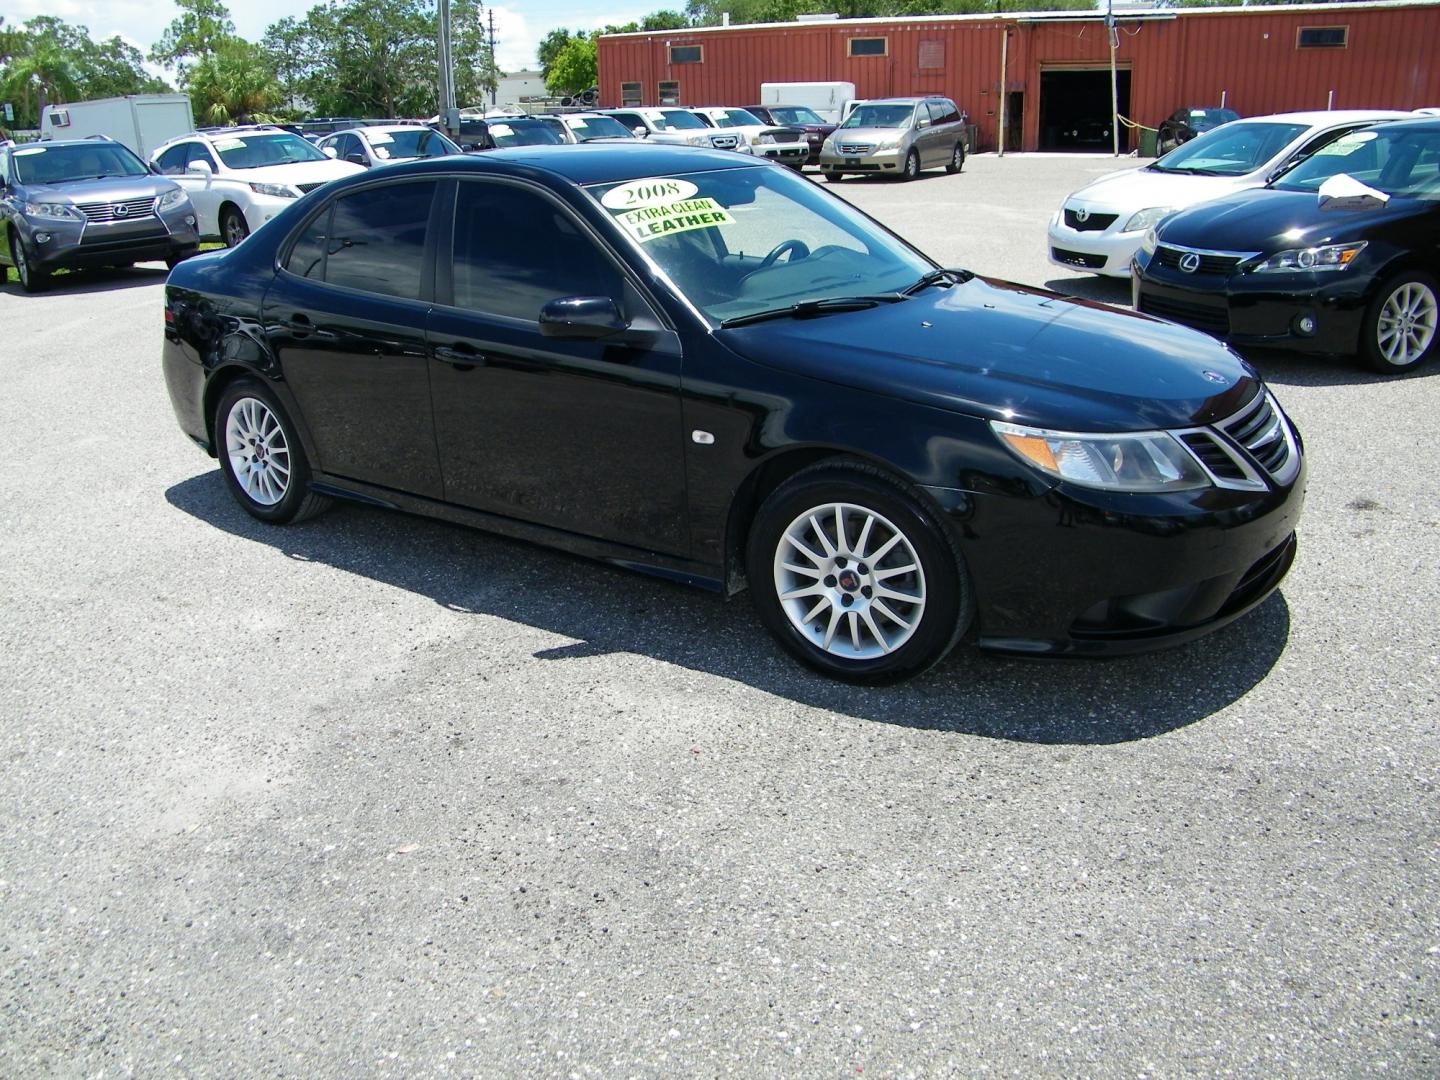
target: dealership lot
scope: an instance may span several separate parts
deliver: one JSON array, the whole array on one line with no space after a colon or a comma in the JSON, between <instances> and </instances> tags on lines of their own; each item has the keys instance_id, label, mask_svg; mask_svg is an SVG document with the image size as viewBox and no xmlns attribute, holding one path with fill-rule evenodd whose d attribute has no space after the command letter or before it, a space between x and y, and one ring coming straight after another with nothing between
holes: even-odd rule
<instances>
[{"instance_id":1,"label":"dealership lot","mask_svg":"<svg viewBox=\"0 0 1440 1080\"><path fill-rule=\"evenodd\" d=\"M1440 667L1440 453L1429 439L1440 370L1388 381L1348 363L1254 357L1308 442L1311 479L1298 563L1279 594L1232 628L1176 652L1103 664L1025 664L958 651L930 674L898 688L863 690L814 677L778 654L745 600L716 597L458 528L347 506L291 529L261 527L233 504L215 467L177 431L158 370L163 269L66 278L38 298L0 290L5 365L0 654L6 857L0 865L0 1075L612 1075L1432 1076L1440 1066L1436 685ZM1044 260L1044 225L1064 194L1114 166L1110 158L1007 156L906 185L853 180L833 188L947 264L1123 304L1126 286L1060 271Z\"/></svg>"}]
</instances>

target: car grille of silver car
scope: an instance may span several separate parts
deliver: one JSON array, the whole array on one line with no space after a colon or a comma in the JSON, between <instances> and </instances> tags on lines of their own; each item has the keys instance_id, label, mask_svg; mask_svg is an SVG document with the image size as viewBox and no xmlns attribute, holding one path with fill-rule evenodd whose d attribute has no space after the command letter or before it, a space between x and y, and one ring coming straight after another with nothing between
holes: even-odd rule
<instances>
[{"instance_id":1,"label":"car grille of silver car","mask_svg":"<svg viewBox=\"0 0 1440 1080\"><path fill-rule=\"evenodd\" d=\"M1185 255L1192 254L1198 256L1198 264L1187 272L1207 274L1228 274L1240 263L1255 257L1259 253L1249 252L1231 252L1189 248L1177 245L1161 244L1157 246L1154 258L1158 265L1172 268L1180 266L1181 260Z\"/></svg>"},{"instance_id":2,"label":"car grille of silver car","mask_svg":"<svg viewBox=\"0 0 1440 1080\"><path fill-rule=\"evenodd\" d=\"M732 136L712 136L712 145L718 149L734 149L738 146L739 140L738 136L730 135Z\"/></svg>"},{"instance_id":3,"label":"car grille of silver car","mask_svg":"<svg viewBox=\"0 0 1440 1080\"><path fill-rule=\"evenodd\" d=\"M873 149L872 144L858 143L840 143L839 147L841 154L857 156L869 154Z\"/></svg>"},{"instance_id":4,"label":"car grille of silver car","mask_svg":"<svg viewBox=\"0 0 1440 1080\"><path fill-rule=\"evenodd\" d=\"M1264 491L1267 485L1261 471L1279 484L1286 484L1293 480L1300 467L1300 458L1291 428L1269 393L1261 390L1244 408L1210 428L1195 429L1177 433L1219 487Z\"/></svg>"},{"instance_id":5,"label":"car grille of silver car","mask_svg":"<svg viewBox=\"0 0 1440 1080\"><path fill-rule=\"evenodd\" d=\"M151 196L144 198L117 202L77 203L78 207L89 223L108 223L118 221L130 221L155 216L156 196Z\"/></svg>"},{"instance_id":6,"label":"car grille of silver car","mask_svg":"<svg viewBox=\"0 0 1440 1080\"><path fill-rule=\"evenodd\" d=\"M1117 218L1117 214L1096 213L1085 211L1082 219L1082 212L1066 207L1063 212L1065 225L1077 231L1102 231L1109 227Z\"/></svg>"}]
</instances>

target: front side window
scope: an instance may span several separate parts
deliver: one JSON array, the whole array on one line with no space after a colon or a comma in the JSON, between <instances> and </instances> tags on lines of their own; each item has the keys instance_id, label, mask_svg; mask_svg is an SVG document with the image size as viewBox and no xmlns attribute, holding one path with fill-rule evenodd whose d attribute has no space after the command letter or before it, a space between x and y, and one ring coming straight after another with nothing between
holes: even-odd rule
<instances>
[{"instance_id":1,"label":"front side window","mask_svg":"<svg viewBox=\"0 0 1440 1080\"><path fill-rule=\"evenodd\" d=\"M1387 131L1383 128L1350 132L1322 148L1286 173L1271 186L1281 190L1315 192L1329 178L1343 174L1391 197L1440 200L1440 131Z\"/></svg>"},{"instance_id":2,"label":"front side window","mask_svg":"<svg viewBox=\"0 0 1440 1080\"><path fill-rule=\"evenodd\" d=\"M440 157L463 152L442 134L427 127L416 126L398 130L369 132L368 137L375 157L382 161Z\"/></svg>"},{"instance_id":3,"label":"front side window","mask_svg":"<svg viewBox=\"0 0 1440 1080\"><path fill-rule=\"evenodd\" d=\"M20 184L52 184L92 178L142 176L148 173L146 166L123 145L98 140L73 145L26 145L13 150L14 166Z\"/></svg>"},{"instance_id":4,"label":"front side window","mask_svg":"<svg viewBox=\"0 0 1440 1080\"><path fill-rule=\"evenodd\" d=\"M306 161L327 160L323 152L303 138L286 132L252 134L248 132L231 136L216 136L212 138L212 145L227 168L241 170Z\"/></svg>"},{"instance_id":5,"label":"front side window","mask_svg":"<svg viewBox=\"0 0 1440 1080\"><path fill-rule=\"evenodd\" d=\"M157 167L165 174L170 175L182 174L185 170L186 159L190 144L177 144L164 151L156 160Z\"/></svg>"},{"instance_id":6,"label":"front side window","mask_svg":"<svg viewBox=\"0 0 1440 1080\"><path fill-rule=\"evenodd\" d=\"M1151 171L1203 175L1242 175L1256 170L1279 154L1284 148L1306 130L1306 126L1298 124L1235 121L1200 135L1171 152L1149 167Z\"/></svg>"},{"instance_id":7,"label":"front side window","mask_svg":"<svg viewBox=\"0 0 1440 1080\"><path fill-rule=\"evenodd\" d=\"M333 285L404 299L419 298L426 229L436 188L435 182L405 182L364 189L341 197L309 223L297 239L285 263L289 272Z\"/></svg>"},{"instance_id":8,"label":"front side window","mask_svg":"<svg viewBox=\"0 0 1440 1080\"><path fill-rule=\"evenodd\" d=\"M623 297L622 275L616 266L565 210L542 194L517 185L478 181L462 181L457 193L452 276L455 306L488 315L537 322L541 308L551 300L571 296L608 296L620 303Z\"/></svg>"},{"instance_id":9,"label":"front side window","mask_svg":"<svg viewBox=\"0 0 1440 1080\"><path fill-rule=\"evenodd\" d=\"M900 129L909 127L915 111L914 106L902 104L862 104L855 108L840 127L849 129L866 128L881 128Z\"/></svg>"}]
</instances>

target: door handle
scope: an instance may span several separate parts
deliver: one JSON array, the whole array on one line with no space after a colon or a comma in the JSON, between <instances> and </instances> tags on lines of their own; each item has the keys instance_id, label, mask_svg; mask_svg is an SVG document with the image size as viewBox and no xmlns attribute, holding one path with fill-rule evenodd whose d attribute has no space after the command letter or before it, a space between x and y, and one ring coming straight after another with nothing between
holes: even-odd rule
<instances>
[{"instance_id":1,"label":"door handle","mask_svg":"<svg viewBox=\"0 0 1440 1080\"><path fill-rule=\"evenodd\" d=\"M319 330L311 320L304 313L296 313L281 324L296 338L312 338L317 341L333 341L337 340L338 335L331 331Z\"/></svg>"},{"instance_id":2,"label":"door handle","mask_svg":"<svg viewBox=\"0 0 1440 1080\"><path fill-rule=\"evenodd\" d=\"M486 362L486 357L469 346L457 343L454 347L438 346L432 350L434 357L438 360L454 367L460 371L469 371Z\"/></svg>"}]
</instances>

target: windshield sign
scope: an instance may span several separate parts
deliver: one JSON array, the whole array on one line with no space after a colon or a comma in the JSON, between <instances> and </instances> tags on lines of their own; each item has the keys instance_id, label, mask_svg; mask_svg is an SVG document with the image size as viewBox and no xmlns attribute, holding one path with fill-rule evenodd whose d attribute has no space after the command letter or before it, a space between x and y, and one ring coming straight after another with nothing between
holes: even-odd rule
<instances>
[{"instance_id":1,"label":"windshield sign","mask_svg":"<svg viewBox=\"0 0 1440 1080\"><path fill-rule=\"evenodd\" d=\"M211 142L226 167L241 170L309 161L329 160L325 154L306 140L291 133L247 134L243 136L219 137Z\"/></svg>"}]
</instances>

